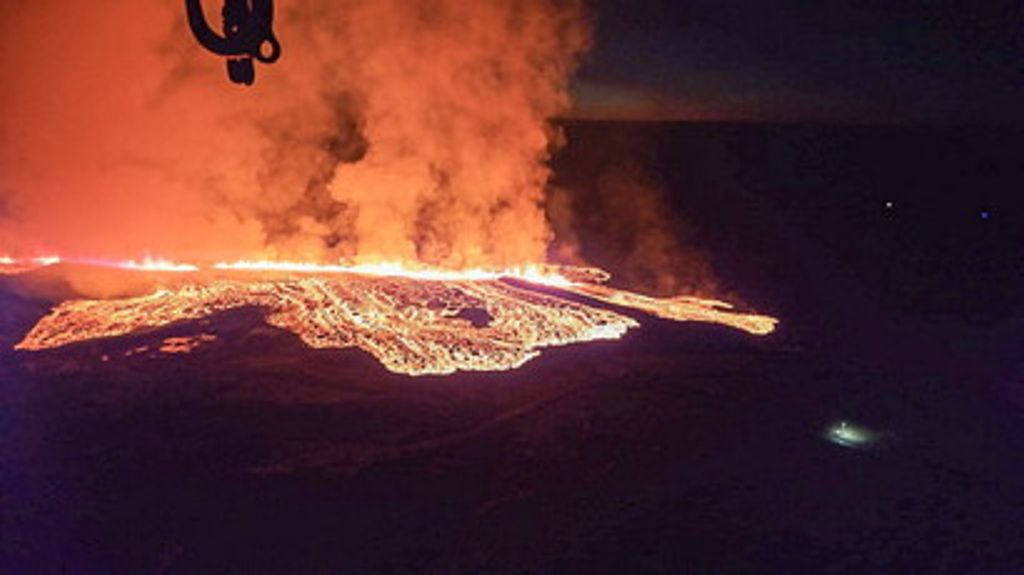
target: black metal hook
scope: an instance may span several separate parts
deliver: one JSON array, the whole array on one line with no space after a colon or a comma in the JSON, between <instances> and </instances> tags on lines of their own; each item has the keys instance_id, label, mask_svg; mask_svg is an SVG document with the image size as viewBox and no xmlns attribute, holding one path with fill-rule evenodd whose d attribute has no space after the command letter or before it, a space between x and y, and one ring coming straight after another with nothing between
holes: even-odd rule
<instances>
[{"instance_id":1,"label":"black metal hook","mask_svg":"<svg viewBox=\"0 0 1024 575\"><path fill-rule=\"evenodd\" d=\"M277 61L281 54L281 47L273 31L273 0L226 0L222 10L223 24L223 37L212 30L206 20L200 0L185 0L190 28L200 44L208 50L218 55L228 57L227 66L229 77L233 82L248 85L254 82L255 74L253 59L265 64L271 64Z\"/></svg>"}]
</instances>

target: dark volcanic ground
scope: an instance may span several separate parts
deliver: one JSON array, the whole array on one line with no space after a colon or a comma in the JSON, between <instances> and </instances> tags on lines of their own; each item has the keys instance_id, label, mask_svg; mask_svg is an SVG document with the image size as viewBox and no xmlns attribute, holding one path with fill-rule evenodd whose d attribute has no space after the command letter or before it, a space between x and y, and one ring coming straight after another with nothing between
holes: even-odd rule
<instances>
[{"instance_id":1,"label":"dark volcanic ground","mask_svg":"<svg viewBox=\"0 0 1024 575\"><path fill-rule=\"evenodd\" d=\"M712 326L674 324L648 318L624 340L553 349L517 372L414 378L391 375L361 351L309 351L291 334L263 326L259 310L243 310L134 336L30 354L9 349L51 303L25 294L0 277L0 483L3 573L94 573L1018 573L1024 571L1024 468L1018 453L1024 437L1021 212L1014 201L1024 183L1023 135L1004 131L957 130L573 124L567 127L571 145L555 162L559 183L573 189L581 209L602 210L599 187L620 171L664 191L680 235L709 254L722 290L784 320L779 333L761 340ZM825 441L825 428L842 419L880 432L877 444L857 450ZM219 336L186 356L154 352L166 337L199 333ZM632 265L609 239L590 242L587 257L614 270Z\"/></svg>"}]
</instances>

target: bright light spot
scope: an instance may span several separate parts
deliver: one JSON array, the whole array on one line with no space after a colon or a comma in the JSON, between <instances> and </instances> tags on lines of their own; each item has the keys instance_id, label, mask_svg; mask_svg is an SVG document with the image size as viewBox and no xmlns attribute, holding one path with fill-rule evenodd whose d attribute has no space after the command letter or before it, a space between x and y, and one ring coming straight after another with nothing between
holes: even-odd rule
<instances>
[{"instance_id":1,"label":"bright light spot","mask_svg":"<svg viewBox=\"0 0 1024 575\"><path fill-rule=\"evenodd\" d=\"M37 264L43 266L48 266L57 264L61 262L61 258L58 256L45 256L34 258L32 261Z\"/></svg>"},{"instance_id":2,"label":"bright light spot","mask_svg":"<svg viewBox=\"0 0 1024 575\"><path fill-rule=\"evenodd\" d=\"M990 218L990 213L987 211L983 211L979 214L981 219L986 220Z\"/></svg>"},{"instance_id":3,"label":"bright light spot","mask_svg":"<svg viewBox=\"0 0 1024 575\"><path fill-rule=\"evenodd\" d=\"M892 201L888 201L884 204L887 209L891 209L894 207L894 203Z\"/></svg>"},{"instance_id":4,"label":"bright light spot","mask_svg":"<svg viewBox=\"0 0 1024 575\"><path fill-rule=\"evenodd\" d=\"M11 265L15 264L15 260L12 258L5 256L1 257L0 258L0 265Z\"/></svg>"},{"instance_id":5,"label":"bright light spot","mask_svg":"<svg viewBox=\"0 0 1024 575\"><path fill-rule=\"evenodd\" d=\"M829 441L838 445L851 448L864 448L876 442L878 438L878 434L870 430L846 421L839 421L829 427L824 436Z\"/></svg>"},{"instance_id":6,"label":"bright light spot","mask_svg":"<svg viewBox=\"0 0 1024 575\"><path fill-rule=\"evenodd\" d=\"M168 260L151 258L147 256L143 261L139 262L130 260L118 263L117 266L123 269L146 271L179 272L179 273L200 271L196 265L176 263Z\"/></svg>"}]
</instances>

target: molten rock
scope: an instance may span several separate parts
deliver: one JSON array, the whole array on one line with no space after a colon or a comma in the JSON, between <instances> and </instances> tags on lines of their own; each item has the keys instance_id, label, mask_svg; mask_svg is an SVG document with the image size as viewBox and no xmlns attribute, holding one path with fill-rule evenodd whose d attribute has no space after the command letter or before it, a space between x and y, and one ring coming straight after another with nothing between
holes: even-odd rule
<instances>
[{"instance_id":1,"label":"molten rock","mask_svg":"<svg viewBox=\"0 0 1024 575\"><path fill-rule=\"evenodd\" d=\"M335 278L313 277L260 281L224 279L204 284L189 283L149 295L125 299L69 301L59 305L15 347L25 350L40 350L98 338L124 335L142 328L161 326L246 306L258 306L268 310L267 322L295 333L308 345L315 348L358 347L372 354L390 371L412 375L453 373L458 370L506 370L515 368L539 354L539 348L600 339L617 339L638 323L620 314L515 287L499 281L433 281L348 275Z\"/></svg>"}]
</instances>

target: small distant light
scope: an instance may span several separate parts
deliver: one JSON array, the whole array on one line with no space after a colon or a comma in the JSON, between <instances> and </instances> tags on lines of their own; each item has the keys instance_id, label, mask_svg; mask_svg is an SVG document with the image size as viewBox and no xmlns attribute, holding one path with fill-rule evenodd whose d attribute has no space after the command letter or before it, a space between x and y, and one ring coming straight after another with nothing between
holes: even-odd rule
<instances>
[{"instance_id":1,"label":"small distant light","mask_svg":"<svg viewBox=\"0 0 1024 575\"><path fill-rule=\"evenodd\" d=\"M891 209L894 207L894 203L891 201L887 201L885 204L885 208L887 209Z\"/></svg>"},{"instance_id":2,"label":"small distant light","mask_svg":"<svg viewBox=\"0 0 1024 575\"><path fill-rule=\"evenodd\" d=\"M990 218L990 213L987 211L983 211L979 213L981 220L986 220Z\"/></svg>"},{"instance_id":3,"label":"small distant light","mask_svg":"<svg viewBox=\"0 0 1024 575\"><path fill-rule=\"evenodd\" d=\"M869 446L878 440L878 434L870 430L846 421L839 421L828 428L824 435L825 439L833 443L844 447L853 448L864 448Z\"/></svg>"}]
</instances>

